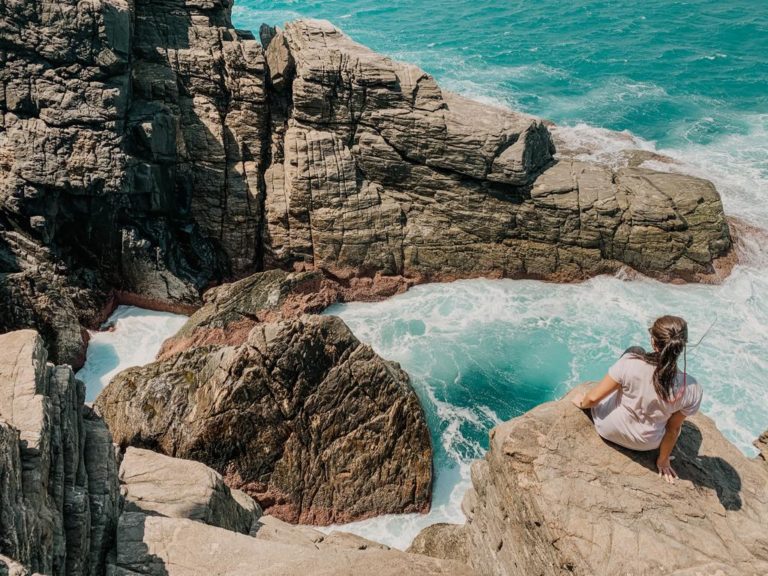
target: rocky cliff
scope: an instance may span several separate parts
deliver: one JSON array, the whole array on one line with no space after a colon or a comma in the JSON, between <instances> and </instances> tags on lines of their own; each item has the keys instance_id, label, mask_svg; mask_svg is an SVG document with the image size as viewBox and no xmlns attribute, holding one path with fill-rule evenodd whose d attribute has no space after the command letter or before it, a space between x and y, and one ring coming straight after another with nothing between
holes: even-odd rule
<instances>
[{"instance_id":1,"label":"rocky cliff","mask_svg":"<svg viewBox=\"0 0 768 576\"><path fill-rule=\"evenodd\" d=\"M266 268L315 269L345 286L360 279L372 279L362 287L481 275L577 279L627 266L656 277L694 279L713 274L716 261L729 250L730 237L718 194L710 183L699 179L632 168L617 170L556 157L548 127L539 119L480 104L441 90L432 77L412 65L398 63L358 45L326 22L296 21L281 31L264 28L263 45L249 33L235 30L230 23L231 0L23 0L0 3L0 82L0 331L35 326L43 335L55 362L80 363L85 345L81 326L96 326L117 300L167 307L196 307L204 287Z\"/></svg>"},{"instance_id":2,"label":"rocky cliff","mask_svg":"<svg viewBox=\"0 0 768 576\"><path fill-rule=\"evenodd\" d=\"M358 45L327 22L301 21L291 23L270 40L266 50L272 127L271 163L266 172L264 251L266 262L281 266L301 261L340 277L382 273L425 279L440 279L480 275L527 276L570 279L613 271L625 264L652 276L693 278L696 274L711 272L713 260L727 252L730 243L719 197L712 184L698 179L640 169L619 170L568 160L556 161L548 128L539 119L480 104L441 90L432 77L412 65L398 63Z\"/></svg>"},{"instance_id":3,"label":"rocky cliff","mask_svg":"<svg viewBox=\"0 0 768 576\"><path fill-rule=\"evenodd\" d=\"M123 371L102 391L96 402L118 444L148 447L169 455L204 462L222 474L229 486L246 491L272 514L293 522L324 524L348 521L386 513L427 511L430 505L432 476L432 453L429 433L422 409L406 375L396 364L380 359L369 346L361 344L339 318L328 316L302 316L297 319L257 324L239 345L205 345L193 347L146 366Z\"/></svg>"},{"instance_id":4,"label":"rocky cliff","mask_svg":"<svg viewBox=\"0 0 768 576\"><path fill-rule=\"evenodd\" d=\"M640 453L624 450L599 439L588 416L565 399L540 406L522 416L495 428L491 433L491 446L486 458L472 464L472 488L467 492L462 506L468 520L464 526L446 525L427 528L416 540L411 550L447 558L461 558L480 575L610 575L614 574L753 575L768 573L768 538L764 529L768 520L768 470L762 460L750 460L723 437L709 418L700 414L685 422L672 462L681 479L671 485L659 479L655 469L656 452Z\"/></svg>"},{"instance_id":5,"label":"rocky cliff","mask_svg":"<svg viewBox=\"0 0 768 576\"><path fill-rule=\"evenodd\" d=\"M307 527L297 527L264 515L256 502L244 493L227 487L219 473L198 462L173 458L147 450L128 448L121 458L103 422L83 402L83 384L74 379L69 367L48 364L41 338L31 330L0 335L0 575L27 576L33 572L55 576L145 575L156 576L203 574L291 575L304 573L355 576L359 574L463 575L472 573L466 565L399 552L350 534L335 531L327 535Z\"/></svg>"},{"instance_id":6,"label":"rocky cliff","mask_svg":"<svg viewBox=\"0 0 768 576\"><path fill-rule=\"evenodd\" d=\"M0 553L37 572L46 574L95 575L104 573L107 552L113 545L119 505L116 459L111 440L102 421L83 407L84 385L75 379L70 368L49 364L42 340L33 330L0 335Z\"/></svg>"}]
</instances>

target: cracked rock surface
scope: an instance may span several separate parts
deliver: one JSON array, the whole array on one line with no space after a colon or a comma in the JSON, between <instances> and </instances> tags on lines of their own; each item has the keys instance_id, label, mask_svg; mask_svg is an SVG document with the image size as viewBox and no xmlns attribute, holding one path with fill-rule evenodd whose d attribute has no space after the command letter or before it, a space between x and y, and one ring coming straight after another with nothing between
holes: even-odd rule
<instances>
[{"instance_id":1,"label":"cracked rock surface","mask_svg":"<svg viewBox=\"0 0 768 576\"><path fill-rule=\"evenodd\" d=\"M103 574L107 552L113 543L119 508L116 460L111 439L103 422L83 406L84 385L74 378L71 367L49 364L41 337L31 329L0 335L0 555L6 555L33 572L79 576ZM10 574L24 573L21 568L10 565Z\"/></svg>"},{"instance_id":2,"label":"cracked rock surface","mask_svg":"<svg viewBox=\"0 0 768 576\"><path fill-rule=\"evenodd\" d=\"M614 169L558 157L547 124L537 118L477 103L441 89L432 77L412 65L396 62L357 44L327 22L306 20L260 31L266 49L252 34L232 28L230 0L19 0L0 4L0 200L0 331L34 327L43 335L53 361L80 365L85 345L82 327L96 328L118 301L187 312L200 304L200 292L209 286L267 269L313 269L342 282L402 277L404 284L482 275L572 280L629 267L657 278L694 280L718 277L716 266L732 244L718 193L708 181L638 168Z\"/></svg>"},{"instance_id":3,"label":"cracked rock surface","mask_svg":"<svg viewBox=\"0 0 768 576\"><path fill-rule=\"evenodd\" d=\"M361 344L341 320L331 316L302 316L294 320L257 324L240 346L198 346L143 367L122 371L95 400L117 443L148 448L171 456L201 461L222 474L230 487L245 491L272 515L293 522L324 524L344 522L386 513L427 511L430 504L432 476L432 449L423 411L405 373L396 364L380 359L369 346Z\"/></svg>"},{"instance_id":4,"label":"cracked rock surface","mask_svg":"<svg viewBox=\"0 0 768 576\"><path fill-rule=\"evenodd\" d=\"M699 574L744 575L765 574L768 570L768 538L764 529L768 518L768 468L762 458L750 459L722 436L711 419L700 414L685 421L672 463L680 478L674 485L660 480L655 467L656 450L645 453L623 450L600 439L589 418L566 398L540 406L493 429L489 449L485 458L472 464L472 486L461 504L467 518L465 526L447 525L429 527L418 536L410 550L438 557L454 557L457 549L465 550L461 558L479 575L557 575L670 574L690 576ZM445 541L458 542L446 548Z\"/></svg>"}]
</instances>

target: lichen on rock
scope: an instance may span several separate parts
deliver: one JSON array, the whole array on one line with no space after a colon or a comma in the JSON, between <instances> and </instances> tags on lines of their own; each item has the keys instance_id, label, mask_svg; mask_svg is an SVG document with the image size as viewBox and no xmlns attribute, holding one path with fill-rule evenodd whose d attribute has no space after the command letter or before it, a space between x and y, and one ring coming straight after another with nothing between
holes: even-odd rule
<instances>
[{"instance_id":1,"label":"lichen on rock","mask_svg":"<svg viewBox=\"0 0 768 576\"><path fill-rule=\"evenodd\" d=\"M423 411L406 375L396 364L382 360L366 345L361 344L341 320L330 316L303 316L293 320L256 324L243 343L236 346L197 346L151 364L121 372L95 400L117 443L150 448L172 456L202 461L222 474L230 487L244 490L272 514L293 522L324 524L348 521L390 512L424 512L430 505L432 477L432 449Z\"/></svg>"}]
</instances>

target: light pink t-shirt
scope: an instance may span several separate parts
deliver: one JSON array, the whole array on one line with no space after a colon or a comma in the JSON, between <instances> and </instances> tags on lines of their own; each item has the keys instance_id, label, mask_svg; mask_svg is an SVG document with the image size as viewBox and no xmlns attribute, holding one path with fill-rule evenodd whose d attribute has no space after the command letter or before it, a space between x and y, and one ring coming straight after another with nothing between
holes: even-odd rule
<instances>
[{"instance_id":1,"label":"light pink t-shirt","mask_svg":"<svg viewBox=\"0 0 768 576\"><path fill-rule=\"evenodd\" d=\"M679 411L688 416L695 414L699 409L703 395L701 387L695 379L688 374L683 388L683 373L678 371L675 382L674 397L671 402L666 402L657 396L653 383L654 366L637 357L627 354L618 360L609 370L609 376L619 383L620 387L592 408L592 416L598 433L605 439L630 449L639 450L650 450L658 448L664 436L667 422L672 415Z\"/></svg>"}]
</instances>

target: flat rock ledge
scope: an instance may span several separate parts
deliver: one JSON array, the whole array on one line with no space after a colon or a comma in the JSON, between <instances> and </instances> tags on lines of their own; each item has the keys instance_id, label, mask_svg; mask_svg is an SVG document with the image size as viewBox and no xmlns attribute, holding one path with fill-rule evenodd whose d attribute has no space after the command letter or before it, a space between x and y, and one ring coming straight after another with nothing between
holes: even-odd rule
<instances>
[{"instance_id":1,"label":"flat rock ledge","mask_svg":"<svg viewBox=\"0 0 768 576\"><path fill-rule=\"evenodd\" d=\"M146 366L122 371L101 393L95 403L120 446L136 446L202 462L220 472L229 486L247 492L269 513L288 521L312 524L339 523L387 513L428 511L430 505L432 477L432 446L424 414L406 373L397 364L382 360L369 346L361 344L339 317L308 315L284 321L259 323L236 345L204 345L193 347ZM227 314L209 319L226 323Z\"/></svg>"},{"instance_id":2,"label":"flat rock ledge","mask_svg":"<svg viewBox=\"0 0 768 576\"><path fill-rule=\"evenodd\" d=\"M725 439L710 419L700 414L686 421L675 451L674 467L681 478L672 486L659 479L655 469L656 451L640 453L625 450L599 439L587 414L573 406L568 398L542 405L492 430L488 456L472 464L472 485L462 504L468 520L464 526L448 525L429 527L418 536L410 550L435 556L456 558L456 549L478 575L644 575L649 574L755 576L768 573L768 467L765 462L765 433L757 443L764 456L751 460Z\"/></svg>"}]
</instances>

